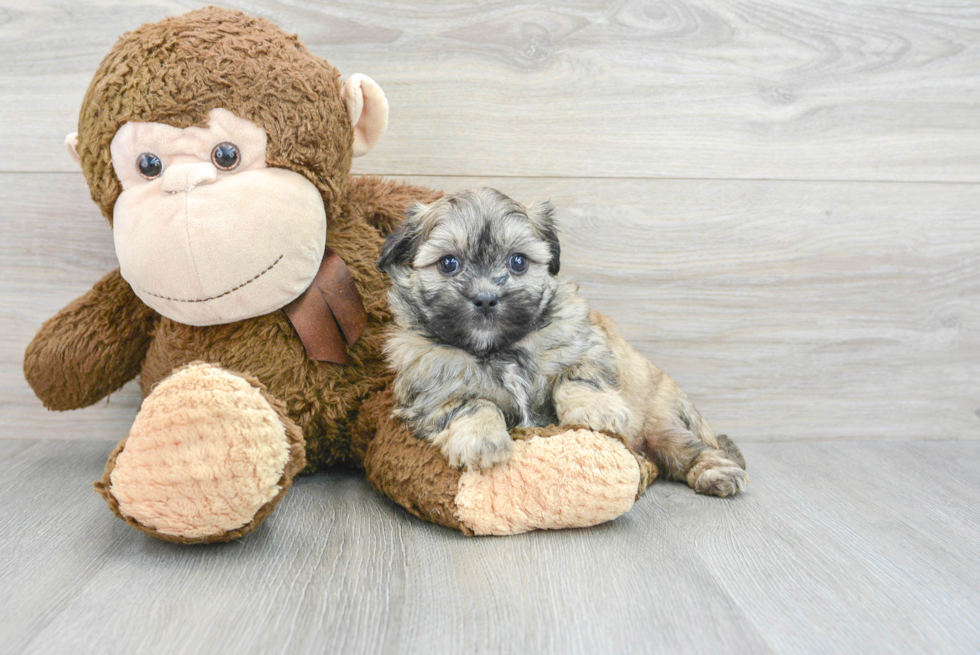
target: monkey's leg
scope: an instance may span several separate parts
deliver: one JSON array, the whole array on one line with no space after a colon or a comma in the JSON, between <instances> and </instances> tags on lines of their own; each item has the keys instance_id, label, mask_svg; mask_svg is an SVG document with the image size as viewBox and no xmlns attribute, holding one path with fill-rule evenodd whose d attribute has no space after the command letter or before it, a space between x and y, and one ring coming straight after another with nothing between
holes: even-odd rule
<instances>
[{"instance_id":1,"label":"monkey's leg","mask_svg":"<svg viewBox=\"0 0 980 655\"><path fill-rule=\"evenodd\" d=\"M640 493L656 475L656 467L642 456L637 456L619 440L591 430L555 428L513 430L513 455L507 462L485 470L462 470L451 466L435 445L412 435L401 422L391 418L392 395L386 390L362 405L354 435L355 451L362 456L367 476L374 487L416 516L472 535L508 535L539 529L555 529L590 526L614 519L629 510Z\"/></svg>"},{"instance_id":2,"label":"monkey's leg","mask_svg":"<svg viewBox=\"0 0 980 655\"><path fill-rule=\"evenodd\" d=\"M130 433L115 449L96 488L119 517L143 532L172 542L197 543L228 541L250 533L269 515L305 464L305 443L299 427L285 415L284 404L270 395L257 380L233 373L216 366L197 362L175 371L145 398Z\"/></svg>"}]
</instances>

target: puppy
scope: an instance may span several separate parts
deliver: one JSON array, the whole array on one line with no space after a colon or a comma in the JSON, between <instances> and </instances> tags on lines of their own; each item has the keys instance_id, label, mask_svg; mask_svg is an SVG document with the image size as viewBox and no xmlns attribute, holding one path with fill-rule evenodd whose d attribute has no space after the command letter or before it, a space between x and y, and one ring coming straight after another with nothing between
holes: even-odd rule
<instances>
[{"instance_id":1,"label":"puppy","mask_svg":"<svg viewBox=\"0 0 980 655\"><path fill-rule=\"evenodd\" d=\"M513 448L508 428L550 425L579 426L616 435L653 460L668 477L685 481L698 492L725 496L741 491L747 480L740 452L724 435L721 442L676 383L619 336L608 318L588 310L575 285L559 276L560 246L549 203L526 208L496 190L482 189L447 196L430 205L415 204L402 227L386 239L378 265L392 280L389 300L396 326L386 345L386 356L396 375L394 387L398 415L420 437L435 443L453 466L485 468L509 460Z\"/></svg>"}]
</instances>

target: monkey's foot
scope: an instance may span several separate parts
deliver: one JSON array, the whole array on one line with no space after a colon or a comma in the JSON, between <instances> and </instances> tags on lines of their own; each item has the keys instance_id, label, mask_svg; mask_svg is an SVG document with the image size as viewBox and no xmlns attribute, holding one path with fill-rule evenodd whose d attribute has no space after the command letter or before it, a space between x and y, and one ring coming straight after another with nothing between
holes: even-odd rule
<instances>
[{"instance_id":1,"label":"monkey's foot","mask_svg":"<svg viewBox=\"0 0 980 655\"><path fill-rule=\"evenodd\" d=\"M652 465L639 460L620 441L590 430L570 429L547 437L537 436L515 441L513 456L508 462L488 470L464 472L460 477L455 502L459 521L476 535L504 535L521 533L536 529L557 529L593 526L616 518L629 510L641 491L656 473L651 471Z\"/></svg>"},{"instance_id":2,"label":"monkey's foot","mask_svg":"<svg viewBox=\"0 0 980 655\"><path fill-rule=\"evenodd\" d=\"M94 484L116 514L133 526L156 537L185 544L233 540L253 530L273 510L305 463L303 438L298 426L285 416L283 403L270 396L258 382L209 364L193 363L170 374L144 401L128 437L120 443L110 457L103 478Z\"/></svg>"},{"instance_id":3,"label":"monkey's foot","mask_svg":"<svg viewBox=\"0 0 980 655\"><path fill-rule=\"evenodd\" d=\"M416 438L403 423L392 417L394 402L390 389L364 401L353 431L353 449L363 457L366 474L372 485L411 513L423 519L473 535L512 535L533 530L587 527L611 520L630 510L639 494L658 476L657 468L651 461L627 448L619 439L583 428L545 427L512 430L513 452L511 459L488 469L463 471L450 465L446 457L429 441Z\"/></svg>"}]
</instances>

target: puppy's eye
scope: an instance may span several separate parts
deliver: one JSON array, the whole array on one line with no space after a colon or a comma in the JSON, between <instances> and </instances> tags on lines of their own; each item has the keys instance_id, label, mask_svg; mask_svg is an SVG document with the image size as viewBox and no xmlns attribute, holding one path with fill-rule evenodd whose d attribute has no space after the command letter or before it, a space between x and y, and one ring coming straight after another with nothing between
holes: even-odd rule
<instances>
[{"instance_id":1,"label":"puppy's eye","mask_svg":"<svg viewBox=\"0 0 980 655\"><path fill-rule=\"evenodd\" d=\"M137 159L137 166L141 176L149 180L155 179L162 173L163 167L162 161L153 153L146 152L139 155Z\"/></svg>"},{"instance_id":2,"label":"puppy's eye","mask_svg":"<svg viewBox=\"0 0 980 655\"><path fill-rule=\"evenodd\" d=\"M212 152L211 157L213 164L218 168L225 171L229 171L235 169L240 163L241 159L238 147L229 142L224 142L215 146Z\"/></svg>"},{"instance_id":3,"label":"puppy's eye","mask_svg":"<svg viewBox=\"0 0 980 655\"><path fill-rule=\"evenodd\" d=\"M437 263L437 267L440 272L441 273L448 276L454 275L460 269L460 261L455 255L445 255Z\"/></svg>"},{"instance_id":4,"label":"puppy's eye","mask_svg":"<svg viewBox=\"0 0 980 655\"><path fill-rule=\"evenodd\" d=\"M510 255L507 265L511 272L520 275L527 271L529 265L529 261L525 255L517 253Z\"/></svg>"}]
</instances>

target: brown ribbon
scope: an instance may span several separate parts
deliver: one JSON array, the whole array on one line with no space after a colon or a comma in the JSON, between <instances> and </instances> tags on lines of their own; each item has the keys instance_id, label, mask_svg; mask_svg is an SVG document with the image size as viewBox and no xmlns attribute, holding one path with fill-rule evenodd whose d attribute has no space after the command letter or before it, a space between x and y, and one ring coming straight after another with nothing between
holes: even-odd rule
<instances>
[{"instance_id":1,"label":"brown ribbon","mask_svg":"<svg viewBox=\"0 0 980 655\"><path fill-rule=\"evenodd\" d=\"M349 365L350 361L345 345L352 347L363 331L367 320L361 297L345 262L331 248L326 248L318 271L307 290L284 308L289 319L299 335L308 356L314 360Z\"/></svg>"}]
</instances>

